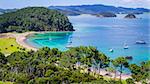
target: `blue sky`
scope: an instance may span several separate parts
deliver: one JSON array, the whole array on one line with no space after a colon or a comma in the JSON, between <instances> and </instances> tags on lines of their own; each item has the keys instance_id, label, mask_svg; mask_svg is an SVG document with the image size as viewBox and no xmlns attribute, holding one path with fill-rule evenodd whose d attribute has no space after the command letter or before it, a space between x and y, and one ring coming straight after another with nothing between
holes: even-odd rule
<instances>
[{"instance_id":1,"label":"blue sky","mask_svg":"<svg viewBox=\"0 0 150 84\"><path fill-rule=\"evenodd\" d=\"M110 5L117 6L130 7L135 8L139 7L148 8L150 9L150 0L0 0L0 8L8 9L9 8L21 8L31 6L43 6L48 7L46 6L65 5L76 5L91 4L99 4Z\"/></svg>"}]
</instances>

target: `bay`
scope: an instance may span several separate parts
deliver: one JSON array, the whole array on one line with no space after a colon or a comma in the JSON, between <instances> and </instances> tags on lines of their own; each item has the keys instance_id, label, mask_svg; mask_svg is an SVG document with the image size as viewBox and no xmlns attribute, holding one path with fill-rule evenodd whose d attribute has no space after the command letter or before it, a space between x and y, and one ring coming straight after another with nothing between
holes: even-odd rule
<instances>
[{"instance_id":1,"label":"bay","mask_svg":"<svg viewBox=\"0 0 150 84\"><path fill-rule=\"evenodd\" d=\"M53 32L41 34L36 34L28 36L28 38L26 41L28 44L38 48L44 47L57 48L61 50L67 50L66 46L68 46L68 42L70 42L70 45L73 46L93 46L97 47L97 49L104 53L112 59L113 59L120 56L132 56L133 58L133 60L129 63L135 63L139 64L140 62L149 60L150 58L150 44L149 46L150 40L150 32L149 34L150 26L149 22L150 20L150 14L146 13L148 14L135 15L137 16L137 19L126 19L124 18L125 14L118 14L116 18L102 18L89 15L69 16L69 19L72 23L76 31L74 32L67 33L65 32ZM140 45L135 43L135 42L139 40L144 40L147 44ZM127 44L129 47L129 49L124 49L124 44ZM111 47L114 51L113 53L108 51Z\"/></svg>"}]
</instances>

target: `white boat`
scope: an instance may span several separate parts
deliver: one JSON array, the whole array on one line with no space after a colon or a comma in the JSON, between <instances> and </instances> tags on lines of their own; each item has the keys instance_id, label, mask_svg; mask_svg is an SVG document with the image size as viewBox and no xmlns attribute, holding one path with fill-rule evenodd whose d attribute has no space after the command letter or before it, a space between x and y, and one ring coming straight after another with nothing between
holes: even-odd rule
<instances>
[{"instance_id":1,"label":"white boat","mask_svg":"<svg viewBox=\"0 0 150 84\"><path fill-rule=\"evenodd\" d=\"M111 48L111 49L108 50L111 52L115 51Z\"/></svg>"},{"instance_id":2,"label":"white boat","mask_svg":"<svg viewBox=\"0 0 150 84\"><path fill-rule=\"evenodd\" d=\"M74 46L68 45L67 44L66 48L72 48Z\"/></svg>"},{"instance_id":3,"label":"white boat","mask_svg":"<svg viewBox=\"0 0 150 84\"><path fill-rule=\"evenodd\" d=\"M136 41L136 44L145 44L147 43L143 40L138 40L140 41Z\"/></svg>"},{"instance_id":4,"label":"white boat","mask_svg":"<svg viewBox=\"0 0 150 84\"><path fill-rule=\"evenodd\" d=\"M66 48L70 48L74 46L71 45L71 43L68 43L66 47Z\"/></svg>"},{"instance_id":5,"label":"white boat","mask_svg":"<svg viewBox=\"0 0 150 84\"><path fill-rule=\"evenodd\" d=\"M125 42L124 45L124 49L128 49L129 47Z\"/></svg>"},{"instance_id":6,"label":"white boat","mask_svg":"<svg viewBox=\"0 0 150 84\"><path fill-rule=\"evenodd\" d=\"M125 47L124 45L124 49L128 49L130 47L126 45Z\"/></svg>"}]
</instances>

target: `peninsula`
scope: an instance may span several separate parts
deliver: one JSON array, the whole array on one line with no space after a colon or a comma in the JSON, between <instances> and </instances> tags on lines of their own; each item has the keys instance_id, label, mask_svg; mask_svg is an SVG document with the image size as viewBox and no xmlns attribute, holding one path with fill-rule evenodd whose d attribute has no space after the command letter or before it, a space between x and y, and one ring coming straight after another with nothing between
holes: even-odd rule
<instances>
[{"instance_id":1,"label":"peninsula","mask_svg":"<svg viewBox=\"0 0 150 84\"><path fill-rule=\"evenodd\" d=\"M37 50L37 49L30 45L29 45L25 42L26 38L27 35L35 33L40 33L54 31L59 31L63 32L74 31L73 27L67 16L66 16L58 11L54 10L51 10L44 7L28 7L16 11L7 13L0 15L0 38L1 43L0 46L0 51L6 54L8 54L13 53L10 51L20 51L21 46L22 47L31 50ZM13 45L17 45L20 47L18 48L13 46ZM5 42L5 46L4 44ZM10 46L11 44L12 46ZM9 50L10 52L8 52ZM7 45L9 46L6 46Z\"/></svg>"},{"instance_id":2,"label":"peninsula","mask_svg":"<svg viewBox=\"0 0 150 84\"><path fill-rule=\"evenodd\" d=\"M72 24L70 23L67 17L59 12L54 10L50 10L46 8L42 7L27 7L29 8L24 8L16 11L16 12L7 13L0 15L0 33L14 32L18 32L20 33L30 31L74 31Z\"/></svg>"}]
</instances>

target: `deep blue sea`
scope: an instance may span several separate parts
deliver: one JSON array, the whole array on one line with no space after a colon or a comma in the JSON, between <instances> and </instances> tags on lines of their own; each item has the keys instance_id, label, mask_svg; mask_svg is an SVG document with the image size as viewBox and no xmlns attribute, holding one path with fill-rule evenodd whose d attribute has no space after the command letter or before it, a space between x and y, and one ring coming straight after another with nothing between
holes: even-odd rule
<instances>
[{"instance_id":1,"label":"deep blue sea","mask_svg":"<svg viewBox=\"0 0 150 84\"><path fill-rule=\"evenodd\" d=\"M27 43L35 47L39 48L47 46L51 48L59 48L60 50L64 50L68 49L66 47L71 40L70 46L78 46L82 45L87 46L94 46L98 48L98 50L99 50L104 53L108 56L113 59L120 56L132 56L133 58L133 60L129 63L135 63L139 64L140 62L150 60L150 14L146 14L136 15L137 17L137 19L126 19L124 18L125 14L116 15L119 17L114 18L102 18L89 15L69 16L69 18L73 25L76 31L72 33L66 33L62 32L56 33L57 32L41 34L36 34L28 36ZM139 40L143 40L148 44L136 44L135 42ZM124 49L124 44L127 44L129 47L129 49ZM111 47L114 51L113 53L108 51Z\"/></svg>"}]
</instances>

